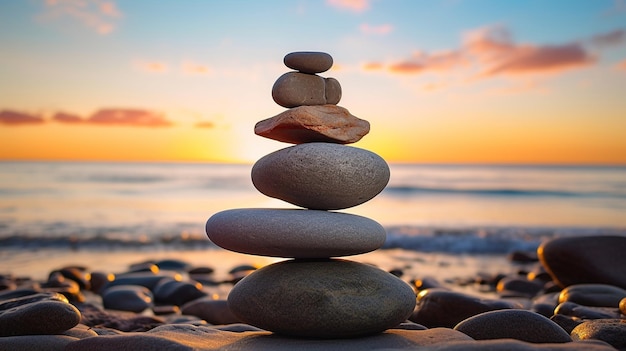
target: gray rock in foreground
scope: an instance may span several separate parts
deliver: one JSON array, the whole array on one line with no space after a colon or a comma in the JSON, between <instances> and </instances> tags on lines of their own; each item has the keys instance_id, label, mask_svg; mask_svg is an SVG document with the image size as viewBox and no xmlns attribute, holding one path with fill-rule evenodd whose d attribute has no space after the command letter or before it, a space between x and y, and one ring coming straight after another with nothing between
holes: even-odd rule
<instances>
[{"instance_id":1,"label":"gray rock in foreground","mask_svg":"<svg viewBox=\"0 0 626 351\"><path fill-rule=\"evenodd\" d=\"M216 245L231 251L266 256L294 258L326 258L359 254L376 250L384 244L386 236L385 229L378 223L366 217L343 213L312 210L290 209L231 209L214 214L206 223L206 234Z\"/></svg>"},{"instance_id":2,"label":"gray rock in foreground","mask_svg":"<svg viewBox=\"0 0 626 351\"><path fill-rule=\"evenodd\" d=\"M345 260L289 260L266 266L252 273L235 285L228 297L228 304L233 313L243 321L259 328L290 336L321 338L346 338L378 333L395 326L406 320L415 307L415 294L410 286L391 274L369 265Z\"/></svg>"},{"instance_id":3,"label":"gray rock in foreground","mask_svg":"<svg viewBox=\"0 0 626 351\"><path fill-rule=\"evenodd\" d=\"M265 156L256 162L252 169L252 180L255 187L262 193L268 196L280 199L295 205L311 209L328 210L344 209L356 206L370 200L382 191L389 181L390 171L386 162L375 153L359 148L331 143L306 143L289 147L276 151Z\"/></svg>"}]
</instances>

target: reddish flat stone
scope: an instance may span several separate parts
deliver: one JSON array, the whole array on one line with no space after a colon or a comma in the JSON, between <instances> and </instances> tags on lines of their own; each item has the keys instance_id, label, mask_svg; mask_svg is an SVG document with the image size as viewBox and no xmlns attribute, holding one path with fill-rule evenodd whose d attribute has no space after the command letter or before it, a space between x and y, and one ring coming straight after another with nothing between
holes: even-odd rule
<instances>
[{"instance_id":1,"label":"reddish flat stone","mask_svg":"<svg viewBox=\"0 0 626 351\"><path fill-rule=\"evenodd\" d=\"M334 105L322 105L318 106L302 106L290 109L271 118L258 122L255 127L255 134L268 138L288 143L297 144L312 142L326 142L342 144L347 144L356 142L369 132L369 122L355 117L345 108Z\"/></svg>"}]
</instances>

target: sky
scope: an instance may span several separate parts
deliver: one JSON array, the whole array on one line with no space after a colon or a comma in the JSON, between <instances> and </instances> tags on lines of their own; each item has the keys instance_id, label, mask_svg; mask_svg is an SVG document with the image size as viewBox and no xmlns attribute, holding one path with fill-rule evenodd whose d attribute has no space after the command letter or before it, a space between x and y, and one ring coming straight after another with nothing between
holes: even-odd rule
<instances>
[{"instance_id":1,"label":"sky","mask_svg":"<svg viewBox=\"0 0 626 351\"><path fill-rule=\"evenodd\" d=\"M334 66L320 76L337 78L343 90L339 105L372 124L370 133L353 145L376 152L389 162L474 163L626 164L626 0L536 0L516 1L486 0L294 0L290 1L108 0L0 0L0 160L174 161L251 163L270 152L290 145L254 135L254 123L285 111L271 99L271 87L279 76L291 70L282 64L285 54L296 51L322 51L334 56Z\"/></svg>"}]
</instances>

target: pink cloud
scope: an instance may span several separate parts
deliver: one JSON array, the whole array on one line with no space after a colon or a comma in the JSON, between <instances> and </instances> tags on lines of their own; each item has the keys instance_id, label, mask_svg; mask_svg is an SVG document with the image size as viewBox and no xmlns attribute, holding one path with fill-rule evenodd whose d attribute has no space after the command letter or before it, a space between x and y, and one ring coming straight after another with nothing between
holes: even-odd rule
<instances>
[{"instance_id":1,"label":"pink cloud","mask_svg":"<svg viewBox=\"0 0 626 351\"><path fill-rule=\"evenodd\" d=\"M25 113L23 113L11 110L2 110L0 113L0 123L14 126L21 125L27 125L40 124L44 123L44 119L42 117Z\"/></svg>"},{"instance_id":2,"label":"pink cloud","mask_svg":"<svg viewBox=\"0 0 626 351\"><path fill-rule=\"evenodd\" d=\"M123 16L117 7L115 2L102 0L45 0L46 8L41 18L59 20L64 20L68 18L76 21L100 34L106 35L112 32L116 26L116 20Z\"/></svg>"},{"instance_id":3,"label":"pink cloud","mask_svg":"<svg viewBox=\"0 0 626 351\"><path fill-rule=\"evenodd\" d=\"M616 69L617 68L621 70L626 71L626 59L623 60L616 65Z\"/></svg>"},{"instance_id":4,"label":"pink cloud","mask_svg":"<svg viewBox=\"0 0 626 351\"><path fill-rule=\"evenodd\" d=\"M359 28L362 33L366 34L381 35L385 35L391 33L393 30L393 26L389 24L385 24L376 26L370 26L369 24L365 23L361 24Z\"/></svg>"},{"instance_id":5,"label":"pink cloud","mask_svg":"<svg viewBox=\"0 0 626 351\"><path fill-rule=\"evenodd\" d=\"M164 127L171 126L173 123L167 120L164 115L152 111L137 109L101 109L90 116L86 121L87 123L103 125L123 125L130 126L153 127Z\"/></svg>"},{"instance_id":6,"label":"pink cloud","mask_svg":"<svg viewBox=\"0 0 626 351\"><path fill-rule=\"evenodd\" d=\"M461 47L455 49L429 53L421 51L415 53L406 59L384 65L389 72L400 74L419 74L427 72L448 72L462 68L469 68L476 77L483 78L501 75L545 74L586 67L595 64L597 60L596 56L580 42L550 45L522 44L515 42L512 35L504 26L494 26L475 30L465 34ZM604 42L614 42L621 39L621 34L610 33L597 37Z\"/></svg>"},{"instance_id":7,"label":"pink cloud","mask_svg":"<svg viewBox=\"0 0 626 351\"><path fill-rule=\"evenodd\" d=\"M370 5L368 0L326 0L327 4L335 8L343 10L347 10L358 13L363 12L369 9Z\"/></svg>"}]
</instances>

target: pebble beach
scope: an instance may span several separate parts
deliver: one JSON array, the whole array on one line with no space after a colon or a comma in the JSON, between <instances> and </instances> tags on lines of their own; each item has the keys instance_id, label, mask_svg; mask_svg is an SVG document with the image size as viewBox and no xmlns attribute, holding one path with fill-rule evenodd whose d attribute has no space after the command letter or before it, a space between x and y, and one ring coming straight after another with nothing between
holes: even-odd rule
<instances>
[{"instance_id":1,"label":"pebble beach","mask_svg":"<svg viewBox=\"0 0 626 351\"><path fill-rule=\"evenodd\" d=\"M4 264L0 272L0 350L485 350L626 350L626 230L615 227L478 227L465 225L465 229L379 224L367 204L380 194L405 205L416 189L395 183L384 193L393 173L385 161L373 152L348 145L368 135L370 124L351 114L348 109L337 105L341 99L341 84L335 78L319 76L333 65L332 56L319 52L296 52L285 55L284 64L293 70L279 77L272 89L272 99L287 110L255 125L256 135L293 145L262 157L251 169L252 185L273 204L287 202L285 207L244 207L236 204L248 196L238 194L209 213L200 235L178 215L176 225L180 235L133 235L134 221L144 213L132 214L113 231L89 226L102 213L83 214L87 234L75 236L19 233L26 228L68 228L73 224L9 215L20 211L19 205L7 212L0 254ZM528 198L543 199L548 209L554 198L573 197L573 190L530 189L480 189L469 191L450 188L443 192L463 204L468 193L485 202L515 196L509 203L525 208ZM588 210L588 223L614 217L620 196L594 190L577 198L591 197L595 204L610 203L600 217ZM586 208L587 202L574 202L564 209ZM364 215L349 210L357 206L365 208ZM149 177L139 177L140 183L156 181ZM601 186L613 186L612 178Z\"/></svg>"}]
</instances>

